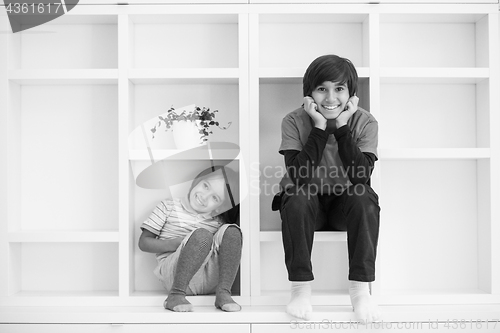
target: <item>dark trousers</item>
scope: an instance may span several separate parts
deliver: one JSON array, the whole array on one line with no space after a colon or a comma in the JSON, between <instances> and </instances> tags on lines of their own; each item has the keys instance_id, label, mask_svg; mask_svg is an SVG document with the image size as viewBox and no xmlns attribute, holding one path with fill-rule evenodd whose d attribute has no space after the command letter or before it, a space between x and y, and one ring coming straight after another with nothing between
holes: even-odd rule
<instances>
[{"instance_id":1,"label":"dark trousers","mask_svg":"<svg viewBox=\"0 0 500 333\"><path fill-rule=\"evenodd\" d=\"M280 211L282 222L282 232L285 255L285 261L290 281L312 281L314 277L312 270L311 257L314 233L318 230L347 231L347 238L349 262L349 280L371 282L375 280L375 262L379 231L379 211L378 196L371 187L365 184L357 184L349 187L340 195L309 194L306 186L290 189L282 195Z\"/></svg>"}]
</instances>

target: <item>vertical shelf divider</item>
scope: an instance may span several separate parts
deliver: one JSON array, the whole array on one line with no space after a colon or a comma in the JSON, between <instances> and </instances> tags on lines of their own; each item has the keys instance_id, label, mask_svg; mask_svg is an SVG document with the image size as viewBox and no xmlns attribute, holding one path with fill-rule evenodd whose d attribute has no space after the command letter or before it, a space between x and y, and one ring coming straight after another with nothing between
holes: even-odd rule
<instances>
[{"instance_id":1,"label":"vertical shelf divider","mask_svg":"<svg viewBox=\"0 0 500 333\"><path fill-rule=\"evenodd\" d=\"M252 142L249 137L251 131L249 126L245 126L249 123L251 116L249 106L249 52L248 48L249 38L249 18L247 13L239 13L238 16L239 69L239 121L240 125L239 130L240 153L241 159L239 160L240 178L240 202L244 202L246 198L241 195L248 191L241 190L248 187L248 182L246 174L250 168L250 160L248 153ZM250 224L252 220L248 218L250 210L247 204L240 204L240 224L243 235L249 235L249 241L243 242L240 281L240 296L249 298L250 294L251 280L250 274L251 270L251 263L250 259L251 249L251 244Z\"/></svg>"},{"instance_id":2,"label":"vertical shelf divider","mask_svg":"<svg viewBox=\"0 0 500 333\"><path fill-rule=\"evenodd\" d=\"M11 231L21 229L20 218L18 212L21 212L21 172L22 168L21 159L21 95L22 89L21 85L10 80L9 71L13 69L17 69L21 68L21 35L7 34L6 38L7 46L5 50L7 58L4 66L6 72L5 81L5 91L7 95L5 108L7 145L5 150L6 156L6 163L7 189L5 232L3 235L6 237L4 245L5 246L6 296L12 296L22 290L21 275L21 264L20 266L22 243L9 243L7 234ZM5 25L8 32L10 27L7 20Z\"/></svg>"},{"instance_id":3,"label":"vertical shelf divider","mask_svg":"<svg viewBox=\"0 0 500 333\"><path fill-rule=\"evenodd\" d=\"M489 14L489 61L490 75L489 88L490 134L490 149L491 153L490 166L490 178L491 188L489 202L491 206L490 227L491 229L489 242L492 244L489 249L491 269L491 294L500 294L500 244L497 238L500 233L500 207L494 202L498 203L500 199L500 134L498 130L498 124L500 124L500 99L499 95L500 89L500 35L499 20L500 12L496 11Z\"/></svg>"},{"instance_id":4,"label":"vertical shelf divider","mask_svg":"<svg viewBox=\"0 0 500 333\"><path fill-rule=\"evenodd\" d=\"M259 14L250 12L249 17L249 104L250 110L255 116L248 119L248 127L252 129L249 133L249 139L252 145L248 150L248 155L249 161L259 161L259 117L260 113L259 106ZM251 297L257 297L261 295L260 248L260 224L259 183L259 164L255 167L251 164L249 170L249 194L248 201L250 225L249 233L252 250L250 255L251 265ZM254 193L255 187L257 188L257 193Z\"/></svg>"},{"instance_id":5,"label":"vertical shelf divider","mask_svg":"<svg viewBox=\"0 0 500 333\"><path fill-rule=\"evenodd\" d=\"M376 12L370 12L368 18L368 24L364 24L364 28L369 30L363 35L368 37L368 45L369 63L364 65L369 67L369 75L370 113L380 122L381 107L380 106L380 14ZM371 285L373 295L379 295L381 292L381 284L383 272L381 270L382 251L379 243L376 262L376 279ZM371 179L371 185L375 191L381 198L382 187L381 174L381 170L382 165L379 161L375 167Z\"/></svg>"},{"instance_id":6,"label":"vertical shelf divider","mask_svg":"<svg viewBox=\"0 0 500 333\"><path fill-rule=\"evenodd\" d=\"M0 271L0 300L8 296L8 290L9 282L8 278L9 246L7 232L8 234L8 205L4 204L9 202L9 176L8 171L9 171L8 149L9 137L8 124L9 100L8 62L9 46L8 41L9 37L8 34L0 34L0 70L0 165L0 204L0 236L0 267L3 267ZM7 15L0 13L0 30L8 31L9 27Z\"/></svg>"},{"instance_id":7,"label":"vertical shelf divider","mask_svg":"<svg viewBox=\"0 0 500 333\"><path fill-rule=\"evenodd\" d=\"M129 168L128 151L129 115L129 94L128 71L129 61L128 57L129 53L129 16L121 12L118 16L118 88L118 131L119 141L118 148L119 152L118 157L118 190L119 246L119 297L125 297L130 296L130 288L131 290L130 278L132 270L130 263L131 259L130 242L131 237L129 225L130 221L129 210Z\"/></svg>"}]
</instances>

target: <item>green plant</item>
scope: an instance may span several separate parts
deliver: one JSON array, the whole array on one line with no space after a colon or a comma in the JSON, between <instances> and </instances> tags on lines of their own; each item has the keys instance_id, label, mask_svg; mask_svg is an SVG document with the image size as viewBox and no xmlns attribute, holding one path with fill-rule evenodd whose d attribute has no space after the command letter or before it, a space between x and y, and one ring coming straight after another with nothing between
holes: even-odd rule
<instances>
[{"instance_id":1,"label":"green plant","mask_svg":"<svg viewBox=\"0 0 500 333\"><path fill-rule=\"evenodd\" d=\"M159 121L151 130L153 138L156 132L162 125L164 122L167 130L171 129L174 123L180 121L189 121L195 123L199 129L200 139L207 142L207 137L212 134L211 127L216 126L223 130L228 129L232 122L229 122L226 127L219 126L219 122L215 121L216 114L218 110L211 111L210 108L194 106L194 110L190 111L183 110L181 114L175 113L175 108L171 107L167 112L166 116L158 116Z\"/></svg>"}]
</instances>

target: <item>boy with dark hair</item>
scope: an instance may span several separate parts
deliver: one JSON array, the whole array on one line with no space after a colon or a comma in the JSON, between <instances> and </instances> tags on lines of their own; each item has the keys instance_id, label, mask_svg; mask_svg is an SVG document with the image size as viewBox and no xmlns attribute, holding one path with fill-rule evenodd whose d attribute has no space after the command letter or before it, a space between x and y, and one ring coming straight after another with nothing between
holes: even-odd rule
<instances>
[{"instance_id":1,"label":"boy with dark hair","mask_svg":"<svg viewBox=\"0 0 500 333\"><path fill-rule=\"evenodd\" d=\"M358 77L354 66L349 60L335 55L325 55L314 60L307 69L303 79L304 104L284 117L282 124L282 141L278 152L284 156L287 174L280 183L283 191L274 198L273 209L280 209L285 260L291 285L291 300L287 307L288 314L307 320L312 312L310 282L314 279L311 262L314 231L319 230L347 230L348 238L349 270L349 293L356 317L361 322L368 323L378 319L378 310L371 298L369 285L375 278L375 261L379 230L379 211L378 196L368 183L377 157L378 123L370 113L358 107L357 86Z\"/></svg>"}]
</instances>

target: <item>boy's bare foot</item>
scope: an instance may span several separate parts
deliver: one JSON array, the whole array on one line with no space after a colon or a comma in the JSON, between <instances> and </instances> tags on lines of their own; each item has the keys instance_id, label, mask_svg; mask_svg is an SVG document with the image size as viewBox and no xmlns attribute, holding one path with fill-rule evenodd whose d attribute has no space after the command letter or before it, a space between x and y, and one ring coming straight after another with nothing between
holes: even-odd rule
<instances>
[{"instance_id":1,"label":"boy's bare foot","mask_svg":"<svg viewBox=\"0 0 500 333\"><path fill-rule=\"evenodd\" d=\"M164 307L169 310L177 312L192 312L193 310L193 306L185 297L185 295L171 294L170 294L164 302Z\"/></svg>"},{"instance_id":2,"label":"boy's bare foot","mask_svg":"<svg viewBox=\"0 0 500 333\"><path fill-rule=\"evenodd\" d=\"M305 320L309 320L311 316L312 312L311 297L311 288L309 280L304 282L292 282L291 293L291 299L286 309L287 313L297 318Z\"/></svg>"},{"instance_id":3,"label":"boy's bare foot","mask_svg":"<svg viewBox=\"0 0 500 333\"><path fill-rule=\"evenodd\" d=\"M377 305L374 303L370 294L369 286L369 282L350 281L349 292L356 319L362 324L367 324L380 320L380 314Z\"/></svg>"}]
</instances>

